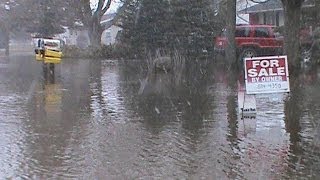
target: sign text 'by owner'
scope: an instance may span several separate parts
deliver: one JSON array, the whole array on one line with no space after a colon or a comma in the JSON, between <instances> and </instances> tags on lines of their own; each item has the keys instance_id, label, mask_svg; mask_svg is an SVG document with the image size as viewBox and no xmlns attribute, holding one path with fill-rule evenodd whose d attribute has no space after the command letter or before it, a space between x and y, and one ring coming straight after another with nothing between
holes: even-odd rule
<instances>
[{"instance_id":1,"label":"sign text 'by owner'","mask_svg":"<svg viewBox=\"0 0 320 180\"><path fill-rule=\"evenodd\" d=\"M271 56L269 57L261 57L245 58L245 74L246 90L247 94L273 93L284 92L290 92L289 81L288 67L287 60L287 56Z\"/></svg>"}]
</instances>

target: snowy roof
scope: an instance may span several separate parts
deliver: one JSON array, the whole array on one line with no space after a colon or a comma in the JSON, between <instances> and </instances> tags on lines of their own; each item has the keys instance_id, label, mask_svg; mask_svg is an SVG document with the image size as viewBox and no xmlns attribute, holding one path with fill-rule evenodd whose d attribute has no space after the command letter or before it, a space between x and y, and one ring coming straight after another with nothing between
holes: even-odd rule
<instances>
[{"instance_id":1,"label":"snowy roof","mask_svg":"<svg viewBox=\"0 0 320 180\"><path fill-rule=\"evenodd\" d=\"M283 8L282 4L280 0L269 0L264 3L260 3L244 9L240 11L239 12L239 13L244 14L255 13L262 12L275 11L279 11L283 10ZM303 7L313 7L314 5L314 0L308 0L303 3Z\"/></svg>"},{"instance_id":2,"label":"snowy roof","mask_svg":"<svg viewBox=\"0 0 320 180\"><path fill-rule=\"evenodd\" d=\"M104 21L109 21L113 19L116 15L116 13L111 13L109 14L104 14L101 18L101 22Z\"/></svg>"},{"instance_id":3,"label":"snowy roof","mask_svg":"<svg viewBox=\"0 0 320 180\"><path fill-rule=\"evenodd\" d=\"M113 20L116 16L116 13L110 13L112 14L107 14L103 15L101 19L100 24L104 26L105 28L106 29L112 26L113 24Z\"/></svg>"}]
</instances>

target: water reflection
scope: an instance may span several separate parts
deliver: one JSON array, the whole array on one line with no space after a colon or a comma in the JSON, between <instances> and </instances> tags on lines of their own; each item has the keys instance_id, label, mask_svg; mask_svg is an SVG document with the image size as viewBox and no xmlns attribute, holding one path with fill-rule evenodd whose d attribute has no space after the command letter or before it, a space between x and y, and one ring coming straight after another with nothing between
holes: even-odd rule
<instances>
[{"instance_id":1,"label":"water reflection","mask_svg":"<svg viewBox=\"0 0 320 180\"><path fill-rule=\"evenodd\" d=\"M284 107L281 101L286 95L277 95L278 99L270 98L276 96L272 94L258 95L249 99L242 98L242 101L250 101L255 97L257 105L256 110L257 108L256 114L247 114L246 112L242 113L239 106L243 106L243 102L238 101L239 96L243 95L242 90L243 92L242 86L237 86L236 80L242 80L242 75L235 80L227 79L226 83L228 86L229 91L225 96L227 103L227 110L228 126L227 140L230 146L230 150L226 149L230 158L226 158L225 170L228 178L235 179L243 178L250 179L259 177L278 178L282 171L280 166L284 161L284 156L280 154L287 149L286 133L281 129L282 127L282 117L281 115L284 111ZM272 158L272 162L267 160ZM254 167L250 166L255 163ZM248 105L248 102L244 103Z\"/></svg>"},{"instance_id":2,"label":"water reflection","mask_svg":"<svg viewBox=\"0 0 320 180\"><path fill-rule=\"evenodd\" d=\"M49 176L53 176L46 170L52 167L61 166L64 160L64 151L66 147L66 141L68 138L65 133L64 136L57 136L54 134L62 133L69 128L67 127L61 128L65 125L62 119L62 97L63 93L62 91L61 84L50 81L44 80L45 81L40 81L35 90L34 99L33 103L34 105L32 113L30 115L30 120L25 123L29 126L28 132L31 134L28 134L28 142L25 156L28 157L25 161L27 167L34 170L30 173L26 174L30 177L37 177L36 174L42 174L42 178L46 177L46 173ZM54 77L49 77L52 79Z\"/></svg>"},{"instance_id":3,"label":"water reflection","mask_svg":"<svg viewBox=\"0 0 320 180\"><path fill-rule=\"evenodd\" d=\"M169 77L165 81L163 77L168 74L160 75L158 73L153 82L148 84L149 88L148 93L143 93L139 94L137 89L132 89L132 91L138 93L131 98L133 98L129 103L127 98L124 98L125 103L136 111L138 116L143 118L139 121L144 128L141 129L143 133L141 148L139 155L142 159L135 163L139 166L144 165L143 161L148 164L147 172L143 172L143 174L157 176L166 172L163 177L169 177L173 175L177 177L183 177L194 176L194 173L198 174L203 165L198 160L198 154L207 153L200 148L202 143L202 138L208 134L211 128L212 121L212 114L213 96L207 93L205 84L195 88L199 82L206 83L197 78L192 79L182 84L177 85L172 82ZM158 88L170 82L171 90L169 91ZM136 83L124 84L123 82L122 87L127 90L128 85L132 86ZM126 91L126 94L135 94L131 92Z\"/></svg>"},{"instance_id":4,"label":"water reflection","mask_svg":"<svg viewBox=\"0 0 320 180\"><path fill-rule=\"evenodd\" d=\"M319 148L319 123L315 117L319 117L319 96L317 92L319 87L319 82L317 79L319 78L319 74L315 73L318 71L312 70L314 71L305 72L301 74L299 79L297 79L295 83L296 85L292 91L291 96L287 99L286 104L286 129L290 134L290 148L287 159L288 163L288 175L295 177L300 177L296 174L306 175L305 176L312 179L317 177L317 173L314 172L319 172L320 159Z\"/></svg>"},{"instance_id":5,"label":"water reflection","mask_svg":"<svg viewBox=\"0 0 320 180\"><path fill-rule=\"evenodd\" d=\"M39 81L36 85L34 97L34 101L35 103L33 109L35 110L34 115L38 117L35 119L59 119L60 111L61 113L62 101L62 88L60 83L55 83L55 77L51 75L44 74L43 81Z\"/></svg>"},{"instance_id":6,"label":"water reflection","mask_svg":"<svg viewBox=\"0 0 320 180\"><path fill-rule=\"evenodd\" d=\"M236 101L237 103L236 95L232 93L230 93L227 97L227 102L228 122L228 127L229 129L227 135L227 140L230 144L231 152L231 158L229 163L231 164L226 167L226 175L227 173L228 178L235 179L241 177L243 177L243 174L237 170L237 164L235 160L240 158L241 156L241 149L239 146L240 140L239 142L238 131L238 126L239 122L238 122L237 105ZM233 90L234 90L234 85L233 85L229 88Z\"/></svg>"},{"instance_id":7,"label":"water reflection","mask_svg":"<svg viewBox=\"0 0 320 180\"><path fill-rule=\"evenodd\" d=\"M66 178L75 177L79 172L74 163L79 157L71 151L73 148L72 143L77 142L82 135L82 130L74 134L77 126L83 124L80 120L79 116L88 104L88 91L88 82L84 80L89 78L87 73L81 69L81 65L71 64L64 63L62 67L57 65L55 74L45 73L33 80L30 87L33 87L33 83L35 83L34 89L30 88L30 91L33 91L32 98L28 103L28 115L25 124L27 134L25 139L23 157L21 163L21 171L19 175L26 178L58 178L56 177ZM82 79L76 75L87 76ZM38 71L42 72L41 65ZM82 89L79 91L79 86Z\"/></svg>"},{"instance_id":8,"label":"water reflection","mask_svg":"<svg viewBox=\"0 0 320 180\"><path fill-rule=\"evenodd\" d=\"M293 154L288 155L289 167L289 171L294 170L296 170L296 165L300 165L301 156L301 152L302 152L300 147L299 144L301 140L300 138L300 134L299 134L301 130L300 121L302 114L302 112L301 103L303 99L303 95L299 87L295 87L291 90L291 94L286 101L286 107L285 105L286 111L285 121L286 123L286 130L289 132L290 136L290 147L289 152Z\"/></svg>"},{"instance_id":9,"label":"water reflection","mask_svg":"<svg viewBox=\"0 0 320 180\"><path fill-rule=\"evenodd\" d=\"M188 61L190 66L181 82L177 84L167 75L159 75L149 82L144 92L140 93L141 83L146 77L144 65L139 61L95 60L66 60L57 67L54 76L43 76L41 66L26 57L13 57L0 68L0 95L1 135L0 162L1 178L50 179L82 179L151 179L155 178L166 179L174 178L179 179L293 179L307 178L316 179L320 171L320 143L319 116L320 118L319 74L310 73L302 74L290 94L272 94L256 95L256 115L248 117L239 115L238 97L240 90L237 85L238 77L233 80L227 77L225 69L213 66L204 61Z\"/></svg>"}]
</instances>

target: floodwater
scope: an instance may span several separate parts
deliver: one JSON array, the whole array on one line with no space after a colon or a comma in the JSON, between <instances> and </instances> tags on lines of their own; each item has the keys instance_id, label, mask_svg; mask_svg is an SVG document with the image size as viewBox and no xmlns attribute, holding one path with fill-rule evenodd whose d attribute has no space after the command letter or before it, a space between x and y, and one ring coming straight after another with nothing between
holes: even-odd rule
<instances>
[{"instance_id":1,"label":"floodwater","mask_svg":"<svg viewBox=\"0 0 320 180\"><path fill-rule=\"evenodd\" d=\"M54 76L50 75L44 76L40 62L36 62L32 55L15 55L8 59L0 58L0 179L19 179L280 179L294 179L299 178L315 179L320 176L320 130L319 126L320 112L320 85L319 74L301 74L301 82L288 94L268 94L256 96L257 114L240 116L238 108L238 97L239 91L236 83L228 82L227 72L213 66L200 65L204 62L196 62L187 69L187 75L180 82L176 82L167 74L159 74L152 78L146 79L145 67L139 61L91 60L65 59L61 65L57 65Z\"/></svg>"}]
</instances>

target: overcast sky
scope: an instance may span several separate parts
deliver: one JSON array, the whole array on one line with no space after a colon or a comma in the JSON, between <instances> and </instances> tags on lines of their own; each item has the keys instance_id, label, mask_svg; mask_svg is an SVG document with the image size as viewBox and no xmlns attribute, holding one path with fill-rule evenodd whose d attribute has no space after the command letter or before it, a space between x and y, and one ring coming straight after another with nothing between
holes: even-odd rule
<instances>
[{"instance_id":1,"label":"overcast sky","mask_svg":"<svg viewBox=\"0 0 320 180\"><path fill-rule=\"evenodd\" d=\"M108 13L112 12L116 12L117 8L119 5L119 3L116 3L120 1L118 0L113 0L112 4L111 2L111 6L110 9L106 12ZM92 9L93 8L97 6L97 4L98 0L90 0L91 2Z\"/></svg>"}]
</instances>

